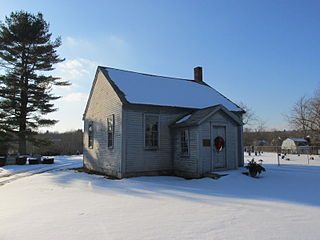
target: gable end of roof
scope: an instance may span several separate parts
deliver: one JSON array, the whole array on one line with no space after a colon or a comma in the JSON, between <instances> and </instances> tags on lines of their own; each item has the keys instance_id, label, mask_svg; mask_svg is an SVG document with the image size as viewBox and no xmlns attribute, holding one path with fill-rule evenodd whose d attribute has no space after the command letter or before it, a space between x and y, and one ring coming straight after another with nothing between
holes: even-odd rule
<instances>
[{"instance_id":1,"label":"gable end of roof","mask_svg":"<svg viewBox=\"0 0 320 240\"><path fill-rule=\"evenodd\" d=\"M86 116L91 100L93 93L98 77L99 72L101 72L104 76L108 82L109 82L113 89L116 93L123 104L129 103L128 102L125 97L125 95L116 85L111 79L104 69L104 67L98 66L95 75L94 80L92 84L90 92L86 105L85 110L83 114L82 120L84 120Z\"/></svg>"},{"instance_id":2,"label":"gable end of roof","mask_svg":"<svg viewBox=\"0 0 320 240\"><path fill-rule=\"evenodd\" d=\"M105 67L98 66L98 68L103 74L108 81L111 85L113 89L116 93L120 99L123 104L125 104L129 103L126 98L125 95L126 94L119 89L119 88L111 78L105 68Z\"/></svg>"},{"instance_id":3,"label":"gable end of roof","mask_svg":"<svg viewBox=\"0 0 320 240\"><path fill-rule=\"evenodd\" d=\"M193 111L188 118L184 121L182 120L187 116L184 116L178 119L170 126L173 127L185 127L196 126L200 125L204 122L209 118L219 111L220 111L224 112L227 116L239 126L243 125L241 119L236 116L236 114L230 111L223 106L224 105L218 104L220 105L217 105Z\"/></svg>"},{"instance_id":4,"label":"gable end of roof","mask_svg":"<svg viewBox=\"0 0 320 240\"><path fill-rule=\"evenodd\" d=\"M199 124L203 123L205 121L210 117L216 113L216 112L221 111L222 111L231 119L237 124L239 125L243 125L242 121L235 115L236 114L230 111L225 107L221 104L220 104L218 105L217 105L215 109L209 114L199 121Z\"/></svg>"}]
</instances>

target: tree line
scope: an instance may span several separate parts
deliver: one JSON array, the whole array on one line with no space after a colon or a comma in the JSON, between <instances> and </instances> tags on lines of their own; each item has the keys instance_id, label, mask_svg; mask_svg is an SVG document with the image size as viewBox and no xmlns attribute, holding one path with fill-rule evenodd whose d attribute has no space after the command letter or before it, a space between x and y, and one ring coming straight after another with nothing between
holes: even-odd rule
<instances>
[{"instance_id":1,"label":"tree line","mask_svg":"<svg viewBox=\"0 0 320 240\"><path fill-rule=\"evenodd\" d=\"M283 131L276 130L270 131L264 130L266 131L245 131L244 134L244 146L281 146L283 140L284 140L291 137L292 138L308 138L309 135L304 135L305 133L299 130L281 130ZM310 139L311 144L315 146L320 146L320 142L315 139Z\"/></svg>"},{"instance_id":2,"label":"tree line","mask_svg":"<svg viewBox=\"0 0 320 240\"><path fill-rule=\"evenodd\" d=\"M37 139L38 137L38 142L42 142L45 144L40 145L36 145L32 144L31 147L34 152L43 155L69 155L82 154L83 150L83 133L81 129L77 130L64 132L63 133L53 132L46 131L48 132L38 134Z\"/></svg>"},{"instance_id":3,"label":"tree line","mask_svg":"<svg viewBox=\"0 0 320 240\"><path fill-rule=\"evenodd\" d=\"M82 154L83 150L83 133L81 129L77 130L60 133L58 132L50 132L48 131L43 133L39 133L35 136L32 142L27 140L26 144L26 152L29 154L38 154L47 156L66 155L71 155ZM15 140L10 140L5 142L0 143L0 155L15 155L19 154L18 142Z\"/></svg>"},{"instance_id":4,"label":"tree line","mask_svg":"<svg viewBox=\"0 0 320 240\"><path fill-rule=\"evenodd\" d=\"M285 130L281 131L277 130L267 130L265 122L257 117L253 110L242 103L239 104L246 112L243 117L244 129L244 146L257 146L262 144L270 146L281 146L283 140L290 137L307 139L312 146L320 146L320 89L316 89L311 97L304 96L300 97L293 105L288 113L284 114L284 118L288 123L290 127L290 130Z\"/></svg>"}]
</instances>

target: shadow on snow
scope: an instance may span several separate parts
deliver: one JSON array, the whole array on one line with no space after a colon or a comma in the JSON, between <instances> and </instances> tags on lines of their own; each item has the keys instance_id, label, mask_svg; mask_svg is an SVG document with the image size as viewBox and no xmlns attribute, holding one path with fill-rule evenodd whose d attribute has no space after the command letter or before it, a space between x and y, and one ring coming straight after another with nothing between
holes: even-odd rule
<instances>
[{"instance_id":1,"label":"shadow on snow","mask_svg":"<svg viewBox=\"0 0 320 240\"><path fill-rule=\"evenodd\" d=\"M67 172L51 172L56 182L65 185L77 181L81 181L98 193L105 194L122 194L140 197L155 198L163 196L193 201L197 201L208 204L217 204L218 201L212 197L255 200L271 201L295 203L313 206L320 206L320 189L319 185L320 179L320 166L286 165L264 164L267 172L262 174L259 178L251 178L240 173L247 170L243 169L228 171L229 175L216 180L209 178L186 180L182 178L169 176L149 177L139 177L116 180L111 180L99 175L93 175L84 173L65 171Z\"/></svg>"}]
</instances>

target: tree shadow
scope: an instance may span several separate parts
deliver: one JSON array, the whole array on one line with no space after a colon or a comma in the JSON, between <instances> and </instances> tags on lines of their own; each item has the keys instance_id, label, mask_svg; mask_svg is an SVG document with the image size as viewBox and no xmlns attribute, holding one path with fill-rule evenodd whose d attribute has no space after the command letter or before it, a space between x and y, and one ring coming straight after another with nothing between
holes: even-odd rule
<instances>
[{"instance_id":1,"label":"tree shadow","mask_svg":"<svg viewBox=\"0 0 320 240\"><path fill-rule=\"evenodd\" d=\"M258 178L252 178L241 174L246 169L241 169L229 171L229 175L216 180L209 178L186 180L182 178L170 176L144 177L137 177L118 180L107 179L105 176L92 174L82 173L74 171L56 172L49 173L54 175L54 179L58 184L67 185L72 185L73 182L81 181L94 191L101 194L122 194L147 198L157 198L163 196L210 204L216 204L212 197L269 201L286 202L320 207L320 188L318 184L320 177L320 166L288 165L284 164L278 167L276 164L263 164L267 171Z\"/></svg>"}]
</instances>

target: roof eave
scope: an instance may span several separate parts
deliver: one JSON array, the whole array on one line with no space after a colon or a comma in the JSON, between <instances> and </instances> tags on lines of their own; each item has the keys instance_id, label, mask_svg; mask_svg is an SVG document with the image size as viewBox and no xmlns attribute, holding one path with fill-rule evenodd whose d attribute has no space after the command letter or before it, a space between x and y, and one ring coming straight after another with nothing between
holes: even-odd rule
<instances>
[{"instance_id":1,"label":"roof eave","mask_svg":"<svg viewBox=\"0 0 320 240\"><path fill-rule=\"evenodd\" d=\"M93 90L97 80L98 73L100 69L99 70L99 66L98 65L95 75L94 80L92 84L90 92L86 105L85 110L83 114L82 120L84 120L86 116L90 101L91 101L92 93L93 95Z\"/></svg>"}]
</instances>

